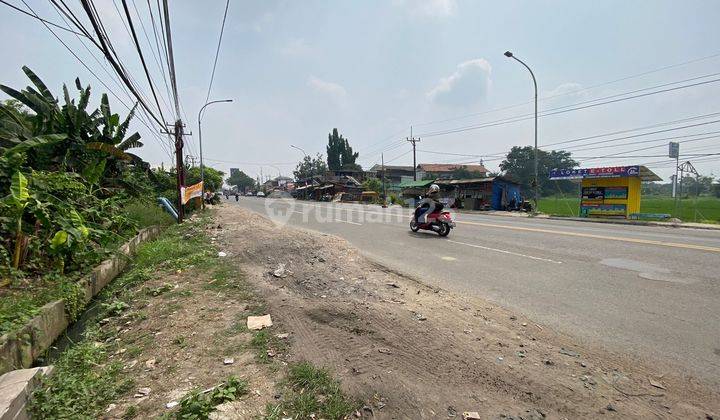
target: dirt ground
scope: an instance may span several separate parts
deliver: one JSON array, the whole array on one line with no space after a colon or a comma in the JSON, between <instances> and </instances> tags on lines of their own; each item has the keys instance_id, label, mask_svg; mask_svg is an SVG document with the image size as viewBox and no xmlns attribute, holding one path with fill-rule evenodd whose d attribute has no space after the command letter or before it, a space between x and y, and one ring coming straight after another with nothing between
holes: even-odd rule
<instances>
[{"instance_id":1,"label":"dirt ground","mask_svg":"<svg viewBox=\"0 0 720 420\"><path fill-rule=\"evenodd\" d=\"M246 291L241 277L216 279L195 268L150 280L135 288L137 298L120 318L108 318L105 327L117 329L117 348L110 361L123 361L123 377L133 380L135 385L124 397L107 408L105 418L111 419L130 418L155 418L168 412L167 403L178 402L192 390L212 388L233 375L248 382L249 394L240 399L241 404L222 407L220 412L213 414L212 418L262 418L266 404L274 400L276 384L270 366L259 362L249 344L253 335L245 328L247 316L263 310L263 304ZM239 287L229 287L219 281L236 282ZM143 388L149 388L149 394L144 396L138 392ZM225 364L225 358L233 358L233 364ZM278 362L283 355L277 354Z\"/></svg>"},{"instance_id":2,"label":"dirt ground","mask_svg":"<svg viewBox=\"0 0 720 420\"><path fill-rule=\"evenodd\" d=\"M578 345L573 339L486 301L431 288L416 279L391 271L365 257L343 240L333 236L274 225L269 219L235 206L222 205L216 219L221 228L213 232L220 249L228 253L225 263L240 266L264 300L278 328L291 333L288 360L304 360L333 369L348 393L366 402L361 415L379 418L461 418L464 411L478 411L482 419L649 418L715 419L720 412L720 392L668 366ZM188 329L184 334L211 341L214 332L227 327L235 317L242 316L226 298L204 295L195 297L196 305L219 316L198 329L199 308L184 307L161 322ZM179 351L158 356L191 372L196 361ZM222 355L217 355L219 362L192 376L225 374L234 368L222 367ZM270 383L259 384L263 396L271 395ZM253 370L242 373L253 382ZM160 335L155 338L170 341L173 337Z\"/></svg>"}]
</instances>

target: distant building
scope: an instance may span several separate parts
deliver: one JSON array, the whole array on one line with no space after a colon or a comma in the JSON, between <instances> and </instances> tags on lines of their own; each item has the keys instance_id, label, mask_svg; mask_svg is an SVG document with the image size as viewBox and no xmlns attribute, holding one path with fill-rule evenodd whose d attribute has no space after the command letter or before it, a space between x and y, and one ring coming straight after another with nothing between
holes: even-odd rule
<instances>
[{"instance_id":1,"label":"distant building","mask_svg":"<svg viewBox=\"0 0 720 420\"><path fill-rule=\"evenodd\" d=\"M384 165L386 183L391 185L413 180L413 166ZM367 172L371 175L381 180L383 177L383 165L376 164ZM423 175L422 171L419 171L417 175L418 179L422 179Z\"/></svg>"},{"instance_id":2,"label":"distant building","mask_svg":"<svg viewBox=\"0 0 720 420\"><path fill-rule=\"evenodd\" d=\"M418 164L418 170L424 172L424 177L433 177L439 179L450 179L454 177L454 173L461 169L475 174L479 177L482 178L487 176L488 170L483 165L477 164L429 164Z\"/></svg>"}]
</instances>

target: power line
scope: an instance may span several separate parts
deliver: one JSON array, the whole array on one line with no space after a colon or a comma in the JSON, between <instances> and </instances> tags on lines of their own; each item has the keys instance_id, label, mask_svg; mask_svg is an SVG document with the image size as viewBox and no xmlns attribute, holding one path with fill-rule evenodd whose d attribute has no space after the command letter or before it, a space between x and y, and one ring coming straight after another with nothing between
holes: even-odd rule
<instances>
[{"instance_id":1,"label":"power line","mask_svg":"<svg viewBox=\"0 0 720 420\"><path fill-rule=\"evenodd\" d=\"M615 153L597 157L593 157L585 159L585 161L589 160L593 160L604 159L610 157L615 157L626 153L630 153L638 151L648 150L663 147L667 147L666 143L665 144L657 145L644 147L631 150L627 150ZM704 137L688 140L678 142L680 143L686 143L705 140L714 139L718 138L718 136L708 136Z\"/></svg>"},{"instance_id":2,"label":"power line","mask_svg":"<svg viewBox=\"0 0 720 420\"><path fill-rule=\"evenodd\" d=\"M140 103L160 126L164 128L164 123L153 113L140 95L135 87L131 82L124 69L113 57L111 53L111 43L105 38L106 34L99 19L96 15L96 10L94 10L94 6L90 0L80 0L83 8L91 23L100 43L101 49L106 58L110 63L123 81ZM114 55L114 48L112 52Z\"/></svg>"},{"instance_id":3,"label":"power line","mask_svg":"<svg viewBox=\"0 0 720 420\"><path fill-rule=\"evenodd\" d=\"M647 126L632 129L628 129L607 133L590 136L568 140L557 141L541 145L543 147L577 142L592 139L637 131L665 126L708 118L720 115L720 112L711 113L697 116L687 117L682 119L654 124ZM656 132L644 134L642 135L655 134L660 132L671 131L675 129L669 130L661 130ZM588 143L584 145L596 144L594 143Z\"/></svg>"},{"instance_id":4,"label":"power line","mask_svg":"<svg viewBox=\"0 0 720 420\"><path fill-rule=\"evenodd\" d=\"M167 79L164 69L157 54L156 54L142 18L137 7L135 0L132 0L132 4L144 35L148 45L150 48L151 54L159 70L162 77L164 83L165 91L169 101L171 96ZM160 93L160 98L167 109L171 109L168 103ZM151 16L152 14L152 10L150 10Z\"/></svg>"},{"instance_id":5,"label":"power line","mask_svg":"<svg viewBox=\"0 0 720 420\"><path fill-rule=\"evenodd\" d=\"M154 85L151 77L139 42L137 36L126 0L121 0L125 14L127 18L130 29L132 34L132 38L135 45L136 50L140 58L141 63L152 94L159 111L161 117L163 121L166 121L162 111L157 95L155 91Z\"/></svg>"},{"instance_id":6,"label":"power line","mask_svg":"<svg viewBox=\"0 0 720 420\"><path fill-rule=\"evenodd\" d=\"M412 151L413 150L409 150L389 160L385 161L385 164L392 162L398 159L411 153Z\"/></svg>"},{"instance_id":7,"label":"power line","mask_svg":"<svg viewBox=\"0 0 720 420\"><path fill-rule=\"evenodd\" d=\"M15 10L33 18L39 20L39 21L57 28L74 34L80 36L86 36L85 34L79 33L71 29L44 19L35 14L30 13L15 6L3 0L0 0L0 4L1 3Z\"/></svg>"},{"instance_id":8,"label":"power line","mask_svg":"<svg viewBox=\"0 0 720 420\"><path fill-rule=\"evenodd\" d=\"M540 113L539 117L543 117L560 114L610 104L649 96L707 84L720 81L720 78L706 81L670 88L660 90L612 100L566 109L561 109L567 106L549 109ZM532 119L535 117L529 113L524 116L511 117L478 125L462 127L447 130L420 134L421 137L432 137L468 131L508 124ZM570 106L578 105L586 102L581 102Z\"/></svg>"},{"instance_id":9,"label":"power line","mask_svg":"<svg viewBox=\"0 0 720 420\"><path fill-rule=\"evenodd\" d=\"M131 107L127 104L101 79L97 75L72 49L49 28L46 27L58 40L86 69L96 79L130 112ZM91 38L81 38L76 35L77 40L85 49L88 53L113 81L128 98L132 100L132 97L118 80L116 76L106 68L85 44L85 40ZM140 107L140 113L135 113L138 119L159 142L162 149L168 156L172 158L172 154L168 150L163 141L158 135L150 126L148 122L150 120L147 115L144 108ZM53 5L60 18L67 24L68 24L63 15L64 14L70 19L73 19L67 13L60 13L64 12L54 0ZM147 122L143 117L144 113Z\"/></svg>"},{"instance_id":10,"label":"power line","mask_svg":"<svg viewBox=\"0 0 720 420\"><path fill-rule=\"evenodd\" d=\"M147 4L154 36L155 44L158 54L161 73L163 78L169 101L172 96L170 90L167 79L165 76L165 70L168 69L169 74L169 70L167 64L167 50L164 50L164 55L160 46L160 38L158 34L157 27L155 20L153 9L150 3L150 0L147 0ZM159 4L158 5L158 11L160 23L162 28L162 16L160 15ZM163 55L166 58L163 61ZM175 117L177 118L177 114Z\"/></svg>"},{"instance_id":11,"label":"power line","mask_svg":"<svg viewBox=\"0 0 720 420\"><path fill-rule=\"evenodd\" d=\"M269 162L271 163L265 162L250 162L234 161L222 160L204 157L204 161L205 160L221 163L233 164L246 165L265 166L269 166L273 165L282 166L297 165L297 162Z\"/></svg>"},{"instance_id":12,"label":"power line","mask_svg":"<svg viewBox=\"0 0 720 420\"><path fill-rule=\"evenodd\" d=\"M226 5L224 11L221 28L217 45L214 62L208 89L205 102L209 101L209 98L214 79L215 72L222 40L223 36L226 19L230 1L226 0Z\"/></svg>"},{"instance_id":13,"label":"power line","mask_svg":"<svg viewBox=\"0 0 720 420\"><path fill-rule=\"evenodd\" d=\"M165 22L166 45L168 57L168 65L172 89L176 115L180 115L179 99L178 95L176 75L172 42L171 29L169 15L168 4L167 0L163 0L163 7Z\"/></svg>"},{"instance_id":14,"label":"power line","mask_svg":"<svg viewBox=\"0 0 720 420\"><path fill-rule=\"evenodd\" d=\"M562 149L565 150L569 150L573 152L592 150L629 145L647 143L651 143L655 142L686 138L695 137L703 135L716 134L720 133L720 131L710 131L712 132L707 132L690 134L681 136L677 136L667 137L656 139L644 140L618 144L604 145L592 147L583 147L578 149L573 147Z\"/></svg>"},{"instance_id":15,"label":"power line","mask_svg":"<svg viewBox=\"0 0 720 420\"><path fill-rule=\"evenodd\" d=\"M710 55L670 65L628 76L623 77L609 81L596 84L585 88L539 98L540 102L550 99L571 94L575 94L622 81L623 81L670 69L714 58L720 56L720 52ZM533 103L533 99L525 102L480 112L472 113L461 116L446 119L414 124L416 126L423 126L458 120L480 115L492 113L505 110L519 107Z\"/></svg>"}]
</instances>

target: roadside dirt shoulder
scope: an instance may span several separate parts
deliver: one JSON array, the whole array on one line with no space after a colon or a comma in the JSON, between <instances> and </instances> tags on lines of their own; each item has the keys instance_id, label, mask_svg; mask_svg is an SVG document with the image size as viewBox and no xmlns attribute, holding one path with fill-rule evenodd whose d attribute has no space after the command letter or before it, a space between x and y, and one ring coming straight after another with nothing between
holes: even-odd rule
<instances>
[{"instance_id":1,"label":"roadside dirt shoulder","mask_svg":"<svg viewBox=\"0 0 720 420\"><path fill-rule=\"evenodd\" d=\"M364 415L374 414L377 418L420 418L461 417L464 411L478 412L482 418L598 418L711 418L720 412L720 394L693 378L670 373L671 367L646 363L593 348L582 347L569 338L486 301L431 288L417 280L392 271L368 259L341 238L279 226L262 216L239 207L224 205L217 214L217 222L223 226L216 241L228 255L228 261L243 265L248 281L260 291L275 321L291 334L290 360L304 360L333 369L349 393L366 401Z\"/></svg>"}]
</instances>

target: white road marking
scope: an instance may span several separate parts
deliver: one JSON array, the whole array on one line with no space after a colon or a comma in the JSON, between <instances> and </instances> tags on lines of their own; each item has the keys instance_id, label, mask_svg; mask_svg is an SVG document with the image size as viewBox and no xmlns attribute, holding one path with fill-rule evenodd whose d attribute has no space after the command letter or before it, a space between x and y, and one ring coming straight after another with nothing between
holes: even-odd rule
<instances>
[{"instance_id":1,"label":"white road marking","mask_svg":"<svg viewBox=\"0 0 720 420\"><path fill-rule=\"evenodd\" d=\"M449 256L442 256L441 259L447 261L456 261L457 259L457 258Z\"/></svg>"},{"instance_id":2,"label":"white road marking","mask_svg":"<svg viewBox=\"0 0 720 420\"><path fill-rule=\"evenodd\" d=\"M337 222L341 222L361 226L363 225L360 223L355 222L351 221L344 220L338 219L334 220Z\"/></svg>"},{"instance_id":3,"label":"white road marking","mask_svg":"<svg viewBox=\"0 0 720 420\"><path fill-rule=\"evenodd\" d=\"M487 247L479 245L466 243L452 240L446 240L449 242L486 250L517 256L531 259L535 260L548 262L556 264L562 264L562 262L540 257L537 257L519 253L495 248Z\"/></svg>"}]
</instances>

